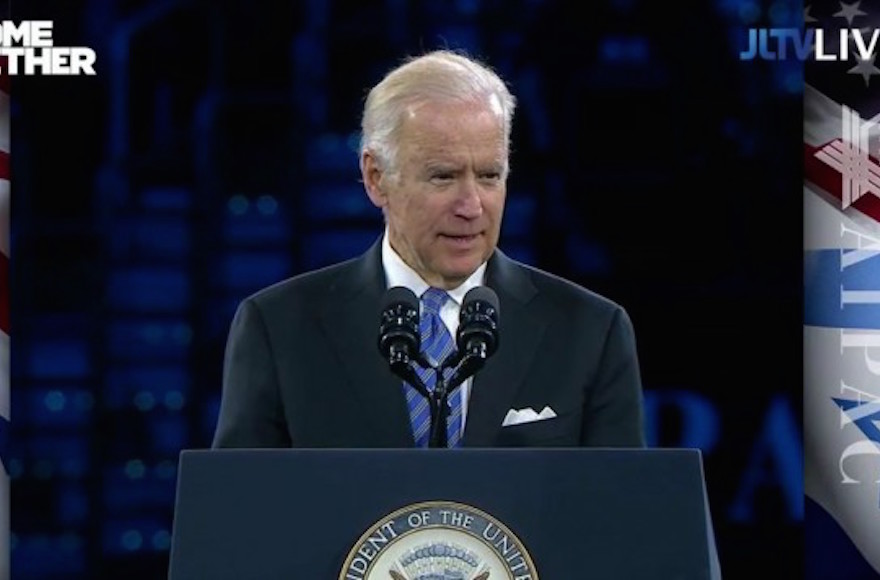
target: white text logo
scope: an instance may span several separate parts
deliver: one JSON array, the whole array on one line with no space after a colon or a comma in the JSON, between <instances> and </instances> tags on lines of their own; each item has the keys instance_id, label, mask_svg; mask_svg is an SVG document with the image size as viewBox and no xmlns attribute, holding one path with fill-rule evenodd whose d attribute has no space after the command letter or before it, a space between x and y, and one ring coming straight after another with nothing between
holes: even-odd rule
<instances>
[{"instance_id":1,"label":"white text logo","mask_svg":"<svg viewBox=\"0 0 880 580\"><path fill-rule=\"evenodd\" d=\"M0 73L11 75L96 75L94 68L96 57L93 49L86 47L62 47L54 46L52 21L23 21L18 23L0 20L0 57L6 56L6 62L0 66Z\"/></svg>"}]
</instances>

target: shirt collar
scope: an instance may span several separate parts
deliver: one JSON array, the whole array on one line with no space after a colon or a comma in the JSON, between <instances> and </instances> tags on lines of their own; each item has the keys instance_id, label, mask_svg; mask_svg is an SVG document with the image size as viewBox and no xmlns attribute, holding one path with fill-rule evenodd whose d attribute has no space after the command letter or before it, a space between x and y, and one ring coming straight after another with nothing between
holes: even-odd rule
<instances>
[{"instance_id":1,"label":"shirt collar","mask_svg":"<svg viewBox=\"0 0 880 580\"><path fill-rule=\"evenodd\" d=\"M407 287L419 297L430 287L410 266L406 264L400 256L390 245L387 227L382 242L382 261L388 287L401 286ZM446 292L460 306L466 293L471 289L484 283L487 263L483 262L472 275L459 286Z\"/></svg>"}]
</instances>

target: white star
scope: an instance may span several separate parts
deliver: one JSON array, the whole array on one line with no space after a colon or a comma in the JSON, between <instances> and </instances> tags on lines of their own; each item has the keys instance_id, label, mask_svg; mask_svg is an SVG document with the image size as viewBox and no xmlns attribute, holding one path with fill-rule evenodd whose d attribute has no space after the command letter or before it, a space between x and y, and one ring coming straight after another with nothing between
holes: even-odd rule
<instances>
[{"instance_id":1,"label":"white star","mask_svg":"<svg viewBox=\"0 0 880 580\"><path fill-rule=\"evenodd\" d=\"M864 60L859 59L857 65L847 71L850 74L862 74L866 87L869 87L870 77L874 75L880 75L880 70L874 64L875 56L871 56L873 58Z\"/></svg>"},{"instance_id":2,"label":"white star","mask_svg":"<svg viewBox=\"0 0 880 580\"><path fill-rule=\"evenodd\" d=\"M853 21L856 16L867 15L867 13L860 10L859 7L861 3L861 0L859 0L851 4L844 4L841 0L840 4L841 10L832 16L846 18L848 26L852 26Z\"/></svg>"},{"instance_id":3,"label":"white star","mask_svg":"<svg viewBox=\"0 0 880 580\"><path fill-rule=\"evenodd\" d=\"M810 12L811 8L811 5L809 5L804 8L804 14L803 16L805 25L806 23L815 22L819 22L816 18L811 16Z\"/></svg>"}]
</instances>

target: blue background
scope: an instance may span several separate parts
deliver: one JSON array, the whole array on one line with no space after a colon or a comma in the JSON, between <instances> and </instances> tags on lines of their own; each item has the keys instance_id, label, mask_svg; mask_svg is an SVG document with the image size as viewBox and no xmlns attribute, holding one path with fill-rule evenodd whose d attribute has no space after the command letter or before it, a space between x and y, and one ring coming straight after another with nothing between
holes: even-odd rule
<instances>
[{"instance_id":1,"label":"blue background","mask_svg":"<svg viewBox=\"0 0 880 580\"><path fill-rule=\"evenodd\" d=\"M702 448L724 578L801 577L803 511L801 421L802 236L801 232L802 62L739 62L749 26L799 26L803 8L795 2L608 0L596 3L486 0L341 2L62 0L13 3L13 19L53 18L56 46L88 45L97 51L97 77L15 77L13 93L12 438L7 464L12 481L13 578L162 578L167 570L178 452L210 445L218 408L224 342L235 304L250 293L281 278L359 254L375 239L383 226L358 181L356 146L365 91L405 55L437 47L463 48L488 61L507 79L521 103L514 123L512 169L501 245L509 254L607 295L628 308L636 328L645 386L650 445Z\"/></svg>"}]
</instances>

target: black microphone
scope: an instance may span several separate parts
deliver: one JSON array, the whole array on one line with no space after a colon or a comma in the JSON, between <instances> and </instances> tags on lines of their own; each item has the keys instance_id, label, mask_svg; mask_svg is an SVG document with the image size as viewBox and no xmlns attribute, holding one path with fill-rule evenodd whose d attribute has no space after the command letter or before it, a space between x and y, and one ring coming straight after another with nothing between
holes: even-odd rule
<instances>
[{"instance_id":1,"label":"black microphone","mask_svg":"<svg viewBox=\"0 0 880 580\"><path fill-rule=\"evenodd\" d=\"M460 312L460 321L456 334L457 352L443 363L443 367L456 369L446 385L451 390L481 369L487 360L496 352L499 342L499 322L500 312L498 295L488 286L477 286L468 291L463 300Z\"/></svg>"},{"instance_id":2,"label":"black microphone","mask_svg":"<svg viewBox=\"0 0 880 580\"><path fill-rule=\"evenodd\" d=\"M433 392L437 410L437 420L432 422L430 439L432 447L446 447L446 429L447 417L450 410L448 404L448 394L483 367L487 359L498 349L498 338L499 302L496 292L485 286L477 286L468 291L463 299L456 337L457 350L444 360L437 371L437 384ZM446 369L454 369L448 379L444 380Z\"/></svg>"},{"instance_id":3,"label":"black microphone","mask_svg":"<svg viewBox=\"0 0 880 580\"><path fill-rule=\"evenodd\" d=\"M380 327L378 343L379 351L388 362L393 373L414 387L426 400L429 406L430 426L429 447L446 447L446 414L443 409L448 409L446 390L442 388L442 379L437 379L441 386L430 392L420 376L416 367L417 363L426 369L433 367L424 358L420 351L421 339L419 327L420 315L419 300L409 288L399 286L390 288L385 294L380 318Z\"/></svg>"},{"instance_id":4,"label":"black microphone","mask_svg":"<svg viewBox=\"0 0 880 580\"><path fill-rule=\"evenodd\" d=\"M459 350L478 357L485 361L489 357L497 350L499 338L498 330L499 320L499 300L496 293L490 288L486 286L478 286L471 289L464 297L460 314L460 322L457 332L456 340Z\"/></svg>"},{"instance_id":5,"label":"black microphone","mask_svg":"<svg viewBox=\"0 0 880 580\"><path fill-rule=\"evenodd\" d=\"M419 314L419 301L415 294L406 287L398 286L388 289L384 296L380 319L378 346L381 353L389 362L393 368L398 365L405 364L417 357L420 349Z\"/></svg>"},{"instance_id":6,"label":"black microphone","mask_svg":"<svg viewBox=\"0 0 880 580\"><path fill-rule=\"evenodd\" d=\"M420 337L419 322L420 318L419 301L414 292L404 286L396 286L387 290L383 298L378 341L379 351L388 362L393 373L410 384L425 397L430 396L428 392L412 363L423 361L420 351Z\"/></svg>"}]
</instances>

